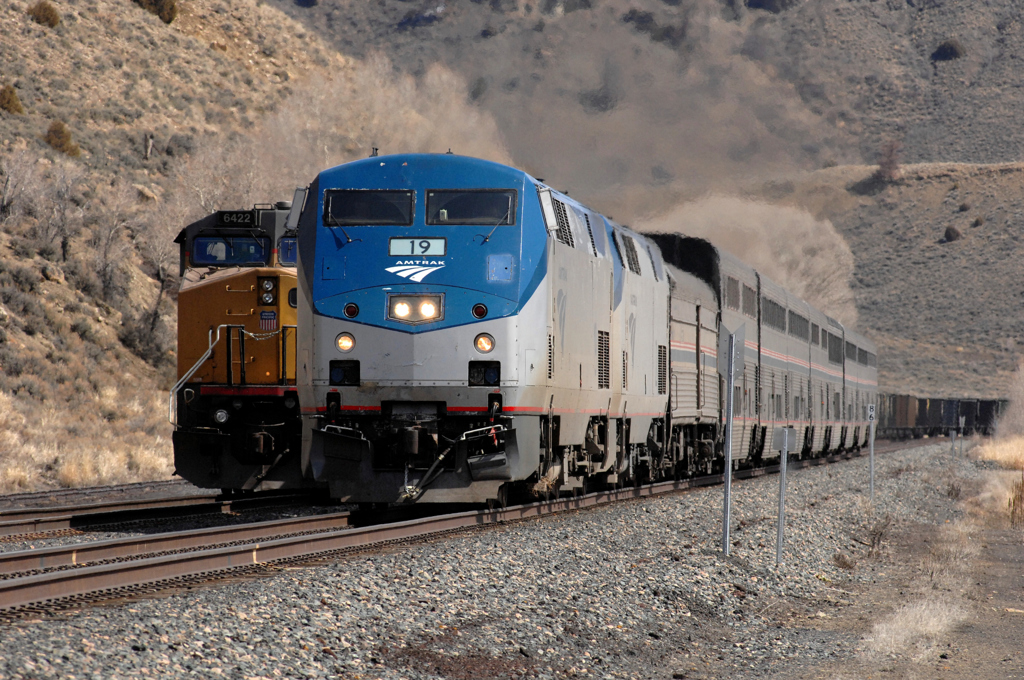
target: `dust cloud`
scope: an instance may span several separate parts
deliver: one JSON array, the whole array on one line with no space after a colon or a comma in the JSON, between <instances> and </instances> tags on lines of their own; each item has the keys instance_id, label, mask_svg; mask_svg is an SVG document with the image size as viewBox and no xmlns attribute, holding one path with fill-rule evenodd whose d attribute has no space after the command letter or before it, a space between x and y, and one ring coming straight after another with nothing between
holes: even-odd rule
<instances>
[{"instance_id":1,"label":"dust cloud","mask_svg":"<svg viewBox=\"0 0 1024 680\"><path fill-rule=\"evenodd\" d=\"M675 232L705 239L736 256L794 294L848 326L856 327L857 310L850 284L854 267L853 255L845 241L830 222L818 220L803 210L727 196L711 195L694 202L681 204L657 217L647 219L632 226L640 231Z\"/></svg>"},{"instance_id":2,"label":"dust cloud","mask_svg":"<svg viewBox=\"0 0 1024 680\"><path fill-rule=\"evenodd\" d=\"M497 119L516 164L597 209L623 219L672 206L681 190L692 195L729 189L739 183L771 178L781 172L815 168L857 158L847 140L771 66L755 57L772 34L769 26L751 30L758 17L745 11L730 20L719 0L694 0L666 3L606 0L590 9L543 16L543 30L508 31L474 47L473 58L460 60L457 67L464 74L478 105Z\"/></svg>"},{"instance_id":3,"label":"dust cloud","mask_svg":"<svg viewBox=\"0 0 1024 680\"><path fill-rule=\"evenodd\" d=\"M512 162L492 116L466 103L466 84L454 73L440 65L433 66L419 79L396 73L388 59L375 54L365 61L341 59L327 72L314 73L249 134L207 139L177 172L175 193L181 196L176 221L181 225L216 210L290 199L295 187L307 185L321 170L370 155L374 146L384 153L443 152L456 146L459 153L506 163Z\"/></svg>"}]
</instances>

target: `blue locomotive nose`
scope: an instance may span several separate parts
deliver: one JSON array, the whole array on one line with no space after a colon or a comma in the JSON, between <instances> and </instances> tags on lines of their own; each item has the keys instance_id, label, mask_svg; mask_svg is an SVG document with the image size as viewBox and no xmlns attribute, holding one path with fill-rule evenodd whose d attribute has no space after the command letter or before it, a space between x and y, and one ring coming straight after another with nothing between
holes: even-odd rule
<instances>
[{"instance_id":1,"label":"blue locomotive nose","mask_svg":"<svg viewBox=\"0 0 1024 680\"><path fill-rule=\"evenodd\" d=\"M546 258L546 234L534 186L522 172L486 161L448 156L412 155L366 159L323 172L314 186L317 208L315 251L302 253L302 269L311 290L314 309L320 315L411 334L416 334L514 315L540 283Z\"/></svg>"}]
</instances>

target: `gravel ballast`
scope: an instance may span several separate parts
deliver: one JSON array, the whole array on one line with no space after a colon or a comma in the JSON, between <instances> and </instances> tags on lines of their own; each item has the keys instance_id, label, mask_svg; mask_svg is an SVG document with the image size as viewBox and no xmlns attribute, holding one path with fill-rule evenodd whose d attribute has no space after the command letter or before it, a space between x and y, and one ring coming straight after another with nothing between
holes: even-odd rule
<instances>
[{"instance_id":1,"label":"gravel ballast","mask_svg":"<svg viewBox=\"0 0 1024 680\"><path fill-rule=\"evenodd\" d=\"M720 554L722 490L717 487L510 524L352 556L328 564L273 570L267 577L231 582L49 618L3 625L0 635L0 676L12 678L218 677L241 678L279 677L452 678L523 677L671 678L776 676L790 666L853 654L859 638L814 627L815 620L833 617L859 583L886 578L885 533L902 525L955 519L958 512L947 491L950 481L979 479L985 465L950 453L947 442L878 456L875 507L868 505L868 457L788 473L785 564L774 566L778 476L734 482L732 556ZM776 617L783 608L804 622L779 627Z\"/></svg>"}]
</instances>

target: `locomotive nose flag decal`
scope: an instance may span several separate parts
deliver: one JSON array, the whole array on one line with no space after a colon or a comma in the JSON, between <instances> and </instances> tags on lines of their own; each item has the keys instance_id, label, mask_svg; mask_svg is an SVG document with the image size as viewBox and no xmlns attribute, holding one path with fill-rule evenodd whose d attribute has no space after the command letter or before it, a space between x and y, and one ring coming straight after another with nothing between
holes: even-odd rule
<instances>
[{"instance_id":1,"label":"locomotive nose flag decal","mask_svg":"<svg viewBox=\"0 0 1024 680\"><path fill-rule=\"evenodd\" d=\"M406 278L415 282L420 282L431 273L444 267L444 263L438 266L409 265L408 264L385 268L387 271L396 274L401 277Z\"/></svg>"}]
</instances>

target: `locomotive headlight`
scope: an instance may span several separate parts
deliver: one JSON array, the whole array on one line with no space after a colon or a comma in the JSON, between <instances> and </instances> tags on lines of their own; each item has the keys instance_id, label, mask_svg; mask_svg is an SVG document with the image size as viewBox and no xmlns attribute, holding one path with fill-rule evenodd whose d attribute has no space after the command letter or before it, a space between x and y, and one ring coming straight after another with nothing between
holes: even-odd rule
<instances>
[{"instance_id":1,"label":"locomotive headlight","mask_svg":"<svg viewBox=\"0 0 1024 680\"><path fill-rule=\"evenodd\" d=\"M409 324L419 324L437 321L443 318L443 295L439 294L421 295L406 295L397 294L388 296L388 319Z\"/></svg>"},{"instance_id":2,"label":"locomotive headlight","mask_svg":"<svg viewBox=\"0 0 1024 680\"><path fill-rule=\"evenodd\" d=\"M274 297L273 293L269 292L262 293L261 299L264 304L272 304L274 301Z\"/></svg>"},{"instance_id":3,"label":"locomotive headlight","mask_svg":"<svg viewBox=\"0 0 1024 680\"><path fill-rule=\"evenodd\" d=\"M264 291L272 291L274 287L274 282L270 279L264 279L262 282L262 287Z\"/></svg>"},{"instance_id":4,"label":"locomotive headlight","mask_svg":"<svg viewBox=\"0 0 1024 680\"><path fill-rule=\"evenodd\" d=\"M355 346L355 339L350 333L340 333L336 339L336 345L339 351L346 353L351 351Z\"/></svg>"},{"instance_id":5,"label":"locomotive headlight","mask_svg":"<svg viewBox=\"0 0 1024 680\"><path fill-rule=\"evenodd\" d=\"M214 412L213 419L219 424L223 424L227 422L229 418L229 414L225 409L220 409Z\"/></svg>"},{"instance_id":6,"label":"locomotive headlight","mask_svg":"<svg viewBox=\"0 0 1024 680\"><path fill-rule=\"evenodd\" d=\"M474 344L478 352L485 354L491 352L494 348L495 343L494 338L490 335L485 333L477 336Z\"/></svg>"}]
</instances>

